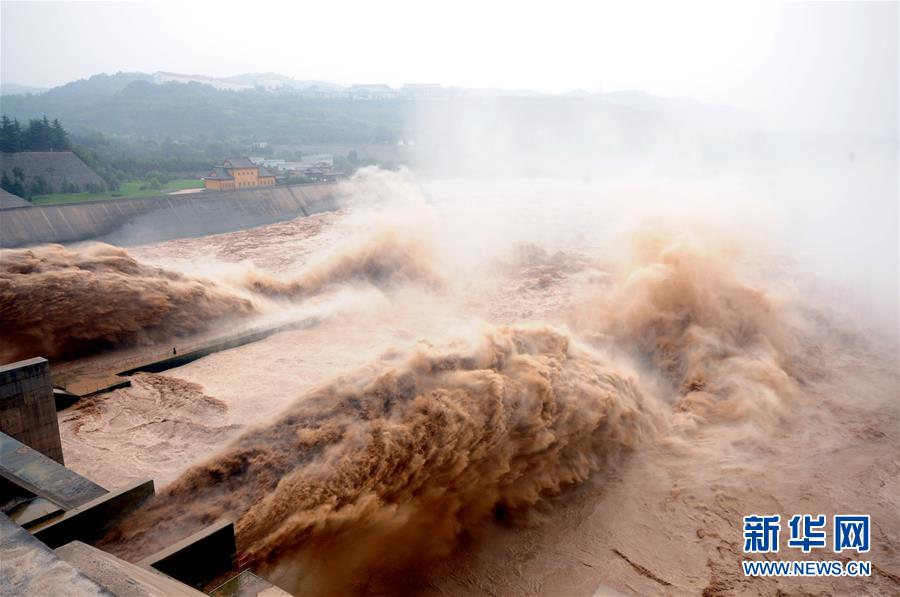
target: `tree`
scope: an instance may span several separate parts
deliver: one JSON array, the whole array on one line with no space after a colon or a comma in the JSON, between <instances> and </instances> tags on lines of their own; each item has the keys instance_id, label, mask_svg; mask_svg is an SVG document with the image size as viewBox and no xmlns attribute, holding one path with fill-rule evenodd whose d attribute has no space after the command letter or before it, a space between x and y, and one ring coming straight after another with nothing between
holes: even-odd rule
<instances>
[{"instance_id":1,"label":"tree","mask_svg":"<svg viewBox=\"0 0 900 597\"><path fill-rule=\"evenodd\" d=\"M36 144L40 145L45 142L42 139L46 136L43 122L39 120L33 120L29 122L29 126L23 131L21 125L17 119L11 119L4 114L0 119L0 151L9 152L25 151L32 150L32 145Z\"/></svg>"},{"instance_id":2,"label":"tree","mask_svg":"<svg viewBox=\"0 0 900 597\"><path fill-rule=\"evenodd\" d=\"M67 132L58 119L54 119L51 123L46 115L39 119L31 119L23 132L17 120L10 120L5 114L0 121L0 150L5 151L61 151L71 149L71 144Z\"/></svg>"},{"instance_id":3,"label":"tree","mask_svg":"<svg viewBox=\"0 0 900 597\"><path fill-rule=\"evenodd\" d=\"M46 180L43 176L37 176L32 179L29 188L29 196L32 197L51 193L52 190Z\"/></svg>"},{"instance_id":4,"label":"tree","mask_svg":"<svg viewBox=\"0 0 900 597\"><path fill-rule=\"evenodd\" d=\"M44 115L41 120L41 142L44 150L52 150L52 129L51 124L46 115Z\"/></svg>"},{"instance_id":5,"label":"tree","mask_svg":"<svg viewBox=\"0 0 900 597\"><path fill-rule=\"evenodd\" d=\"M92 182L85 185L85 190L90 194L97 194L101 193L105 190L103 184L99 183L94 183Z\"/></svg>"},{"instance_id":6,"label":"tree","mask_svg":"<svg viewBox=\"0 0 900 597\"><path fill-rule=\"evenodd\" d=\"M24 174L21 168L15 167L12 171L12 178L5 170L2 174L2 178L0 178L0 185L4 190L20 197L26 198L24 182Z\"/></svg>"},{"instance_id":7,"label":"tree","mask_svg":"<svg viewBox=\"0 0 900 597\"><path fill-rule=\"evenodd\" d=\"M12 129L9 137L13 140L15 147L15 151L21 151L23 140L23 133L21 125L18 119L14 119L12 125Z\"/></svg>"},{"instance_id":8,"label":"tree","mask_svg":"<svg viewBox=\"0 0 900 597\"><path fill-rule=\"evenodd\" d=\"M80 189L78 185L69 181L64 179L61 185L61 191L59 192L66 193L79 193Z\"/></svg>"},{"instance_id":9,"label":"tree","mask_svg":"<svg viewBox=\"0 0 900 597\"><path fill-rule=\"evenodd\" d=\"M2 178L0 178L0 186L3 190L14 194L12 188L13 183L7 172L4 170L2 173Z\"/></svg>"},{"instance_id":10,"label":"tree","mask_svg":"<svg viewBox=\"0 0 900 597\"><path fill-rule=\"evenodd\" d=\"M7 152L14 152L20 150L21 142L21 135L20 126L17 120L12 120L4 114L0 120L0 151Z\"/></svg>"},{"instance_id":11,"label":"tree","mask_svg":"<svg viewBox=\"0 0 900 597\"><path fill-rule=\"evenodd\" d=\"M111 172L107 172L103 177L106 183L107 188L111 191L116 191L120 189L121 181L117 174Z\"/></svg>"},{"instance_id":12,"label":"tree","mask_svg":"<svg viewBox=\"0 0 900 597\"><path fill-rule=\"evenodd\" d=\"M42 119L30 119L27 127L24 133L23 143L21 149L27 151L47 151L51 149L51 131L49 122L45 115Z\"/></svg>"},{"instance_id":13,"label":"tree","mask_svg":"<svg viewBox=\"0 0 900 597\"><path fill-rule=\"evenodd\" d=\"M144 178L148 183L152 183L155 180L162 184L168 183L173 178L165 173L158 170L154 170L147 173ZM160 187L153 186L153 188L162 188Z\"/></svg>"},{"instance_id":14,"label":"tree","mask_svg":"<svg viewBox=\"0 0 900 597\"><path fill-rule=\"evenodd\" d=\"M67 131L63 127L58 119L54 119L52 123L50 135L51 147L53 151L62 151L70 149L70 143Z\"/></svg>"},{"instance_id":15,"label":"tree","mask_svg":"<svg viewBox=\"0 0 900 597\"><path fill-rule=\"evenodd\" d=\"M111 190L118 190L121 180L125 175L118 172L116 166L112 165L100 160L93 151L81 145L77 144L73 146L73 152L103 179L107 188ZM104 139L101 134L99 138L102 142Z\"/></svg>"}]
</instances>

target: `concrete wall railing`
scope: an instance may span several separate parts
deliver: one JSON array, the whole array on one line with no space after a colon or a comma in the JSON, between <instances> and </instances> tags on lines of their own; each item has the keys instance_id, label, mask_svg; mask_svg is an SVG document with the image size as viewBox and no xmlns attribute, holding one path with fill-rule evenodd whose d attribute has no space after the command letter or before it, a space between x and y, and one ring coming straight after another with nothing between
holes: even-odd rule
<instances>
[{"instance_id":1,"label":"concrete wall railing","mask_svg":"<svg viewBox=\"0 0 900 597\"><path fill-rule=\"evenodd\" d=\"M120 231L124 245L130 240L137 242L151 242L179 237L228 231L333 209L336 185L331 182L223 191L206 191L195 193L139 198L101 200L77 203L9 208L0 210L0 247L8 248L43 243L64 243L105 237Z\"/></svg>"}]
</instances>

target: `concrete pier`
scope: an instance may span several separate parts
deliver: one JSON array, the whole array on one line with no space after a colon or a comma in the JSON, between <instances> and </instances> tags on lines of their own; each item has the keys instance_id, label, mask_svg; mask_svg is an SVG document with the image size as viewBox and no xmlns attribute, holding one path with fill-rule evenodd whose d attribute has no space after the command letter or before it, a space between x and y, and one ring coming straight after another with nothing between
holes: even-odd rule
<instances>
[{"instance_id":1,"label":"concrete pier","mask_svg":"<svg viewBox=\"0 0 900 597\"><path fill-rule=\"evenodd\" d=\"M0 366L0 431L61 464L64 462L49 363L45 358L37 357L30 359Z\"/></svg>"},{"instance_id":2,"label":"concrete pier","mask_svg":"<svg viewBox=\"0 0 900 597\"><path fill-rule=\"evenodd\" d=\"M52 503L65 510L70 510L108 493L105 489L78 474L5 434L0 431L0 477L26 491Z\"/></svg>"}]
</instances>

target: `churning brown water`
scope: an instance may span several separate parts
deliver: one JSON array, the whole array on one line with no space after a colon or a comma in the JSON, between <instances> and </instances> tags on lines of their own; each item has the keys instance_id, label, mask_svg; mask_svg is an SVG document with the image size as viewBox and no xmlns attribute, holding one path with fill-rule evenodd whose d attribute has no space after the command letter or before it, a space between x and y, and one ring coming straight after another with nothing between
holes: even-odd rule
<instances>
[{"instance_id":1,"label":"churning brown water","mask_svg":"<svg viewBox=\"0 0 900 597\"><path fill-rule=\"evenodd\" d=\"M625 241L581 231L558 238L531 234L546 205L517 204L522 211L490 226L471 220L463 233L451 206L438 218L406 181L375 173L357 191L402 198L373 206L363 202L341 213L212 237L174 241L124 252L110 247L44 248L9 253L4 294L30 284L32 295L64 298L90 292L98 305L111 304L124 288L148 288L131 295L136 322L89 335L98 306L75 311L81 318L47 318L46 333L31 339L19 330L14 346L55 337L45 350L107 349L281 311L287 314L310 303L332 306L319 325L208 357L162 375L139 375L132 388L89 400L61 414L61 425L71 466L110 486L146 474L168 482L155 499L105 538L104 547L131 560L222 518L234 520L241 553L281 586L297 593L591 594L611 589L639 593L771 593L779 590L883 593L898 589L898 427L896 341L865 333L820 297L807 296L797 267L723 235L663 226L628 234ZM863 586L846 579L748 580L739 574L741 516L752 513L838 512L868 511L878 523L871 556L878 572ZM4 326L11 324L13 299L3 298ZM195 255L215 256L198 265Z\"/></svg>"}]
</instances>

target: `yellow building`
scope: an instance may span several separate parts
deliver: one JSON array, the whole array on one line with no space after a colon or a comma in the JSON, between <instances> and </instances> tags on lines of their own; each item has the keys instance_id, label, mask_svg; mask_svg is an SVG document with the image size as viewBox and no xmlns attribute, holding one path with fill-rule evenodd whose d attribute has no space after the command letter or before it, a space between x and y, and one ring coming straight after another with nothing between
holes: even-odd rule
<instances>
[{"instance_id":1,"label":"yellow building","mask_svg":"<svg viewBox=\"0 0 900 597\"><path fill-rule=\"evenodd\" d=\"M247 157L225 159L221 166L216 166L209 176L204 178L206 189L217 190L227 190L275 185L275 176L262 167L255 164Z\"/></svg>"}]
</instances>

